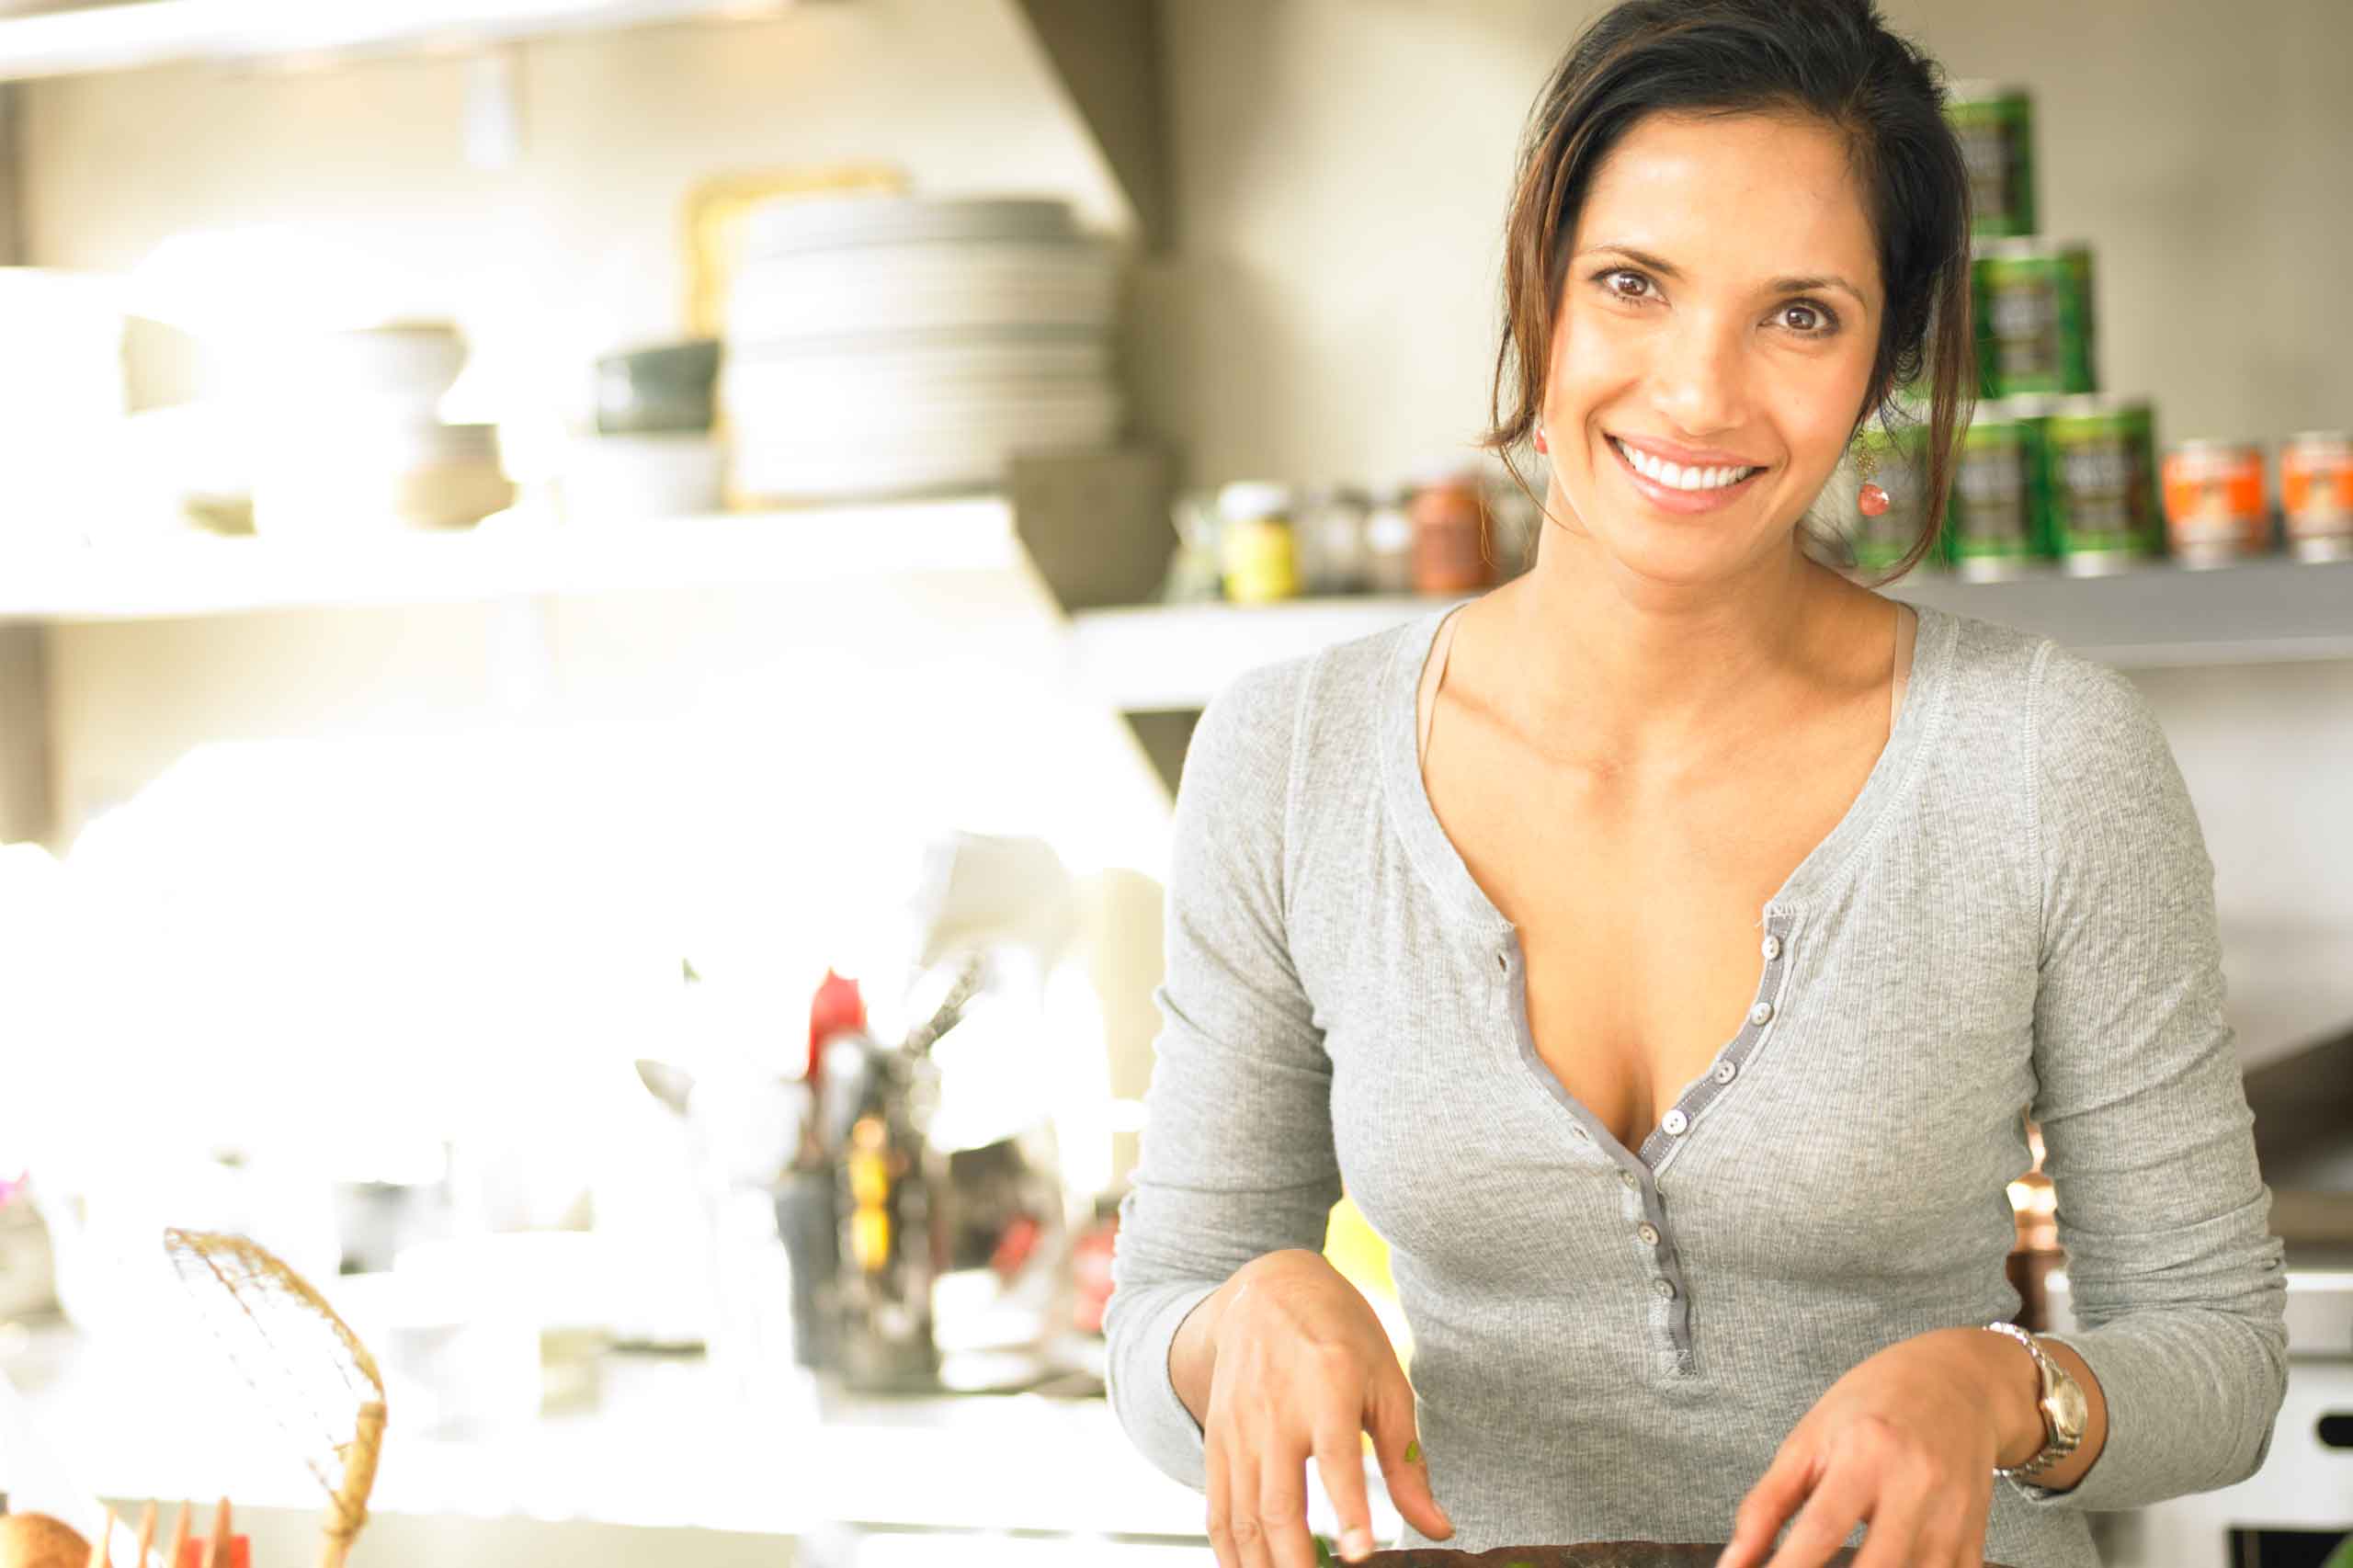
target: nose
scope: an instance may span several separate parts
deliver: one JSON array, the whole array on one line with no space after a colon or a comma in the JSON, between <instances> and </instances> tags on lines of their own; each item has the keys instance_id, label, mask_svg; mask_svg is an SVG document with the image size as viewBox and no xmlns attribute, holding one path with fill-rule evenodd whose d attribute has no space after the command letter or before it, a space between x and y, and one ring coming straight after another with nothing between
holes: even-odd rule
<instances>
[{"instance_id":1,"label":"nose","mask_svg":"<svg viewBox=\"0 0 2353 1568\"><path fill-rule=\"evenodd\" d=\"M1695 439L1728 429L1739 421L1745 392L1745 335L1734 322L1710 312L1692 312L1675 318L1658 339L1651 371L1651 398L1655 411Z\"/></svg>"}]
</instances>

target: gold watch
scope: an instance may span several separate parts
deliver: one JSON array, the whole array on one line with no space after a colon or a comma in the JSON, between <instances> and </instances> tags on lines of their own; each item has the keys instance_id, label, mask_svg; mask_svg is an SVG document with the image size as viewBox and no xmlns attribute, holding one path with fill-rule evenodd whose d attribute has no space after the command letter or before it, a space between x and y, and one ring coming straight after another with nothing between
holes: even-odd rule
<instances>
[{"instance_id":1,"label":"gold watch","mask_svg":"<svg viewBox=\"0 0 2353 1568\"><path fill-rule=\"evenodd\" d=\"M1995 1475L2029 1482L2063 1461L2079 1448L2088 1423L2088 1401L2077 1381L2043 1350L2035 1336L2012 1323L1995 1323L1985 1325L1989 1331L2007 1335L2025 1346L2034 1360L2041 1382L2039 1403L2047 1439L2041 1450L2019 1466L1995 1469Z\"/></svg>"}]
</instances>

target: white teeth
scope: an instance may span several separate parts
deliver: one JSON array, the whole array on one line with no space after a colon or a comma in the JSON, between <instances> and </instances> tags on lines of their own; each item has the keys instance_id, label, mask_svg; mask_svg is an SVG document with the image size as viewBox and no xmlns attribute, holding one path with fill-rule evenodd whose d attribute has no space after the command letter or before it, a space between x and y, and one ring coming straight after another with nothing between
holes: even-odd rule
<instances>
[{"instance_id":1,"label":"white teeth","mask_svg":"<svg viewBox=\"0 0 2353 1568\"><path fill-rule=\"evenodd\" d=\"M1667 487L1688 491L1720 488L1745 478L1756 471L1748 467L1688 467L1662 460L1620 441L1615 441L1618 449L1637 472Z\"/></svg>"}]
</instances>

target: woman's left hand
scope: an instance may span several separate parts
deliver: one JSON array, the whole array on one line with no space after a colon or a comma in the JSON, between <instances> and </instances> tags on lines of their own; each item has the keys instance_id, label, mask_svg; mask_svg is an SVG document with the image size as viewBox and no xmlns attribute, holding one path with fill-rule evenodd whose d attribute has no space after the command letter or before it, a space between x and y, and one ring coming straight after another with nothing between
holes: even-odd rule
<instances>
[{"instance_id":1,"label":"woman's left hand","mask_svg":"<svg viewBox=\"0 0 2353 1568\"><path fill-rule=\"evenodd\" d=\"M1988 1336L1980 1330L1942 1330L1897 1343L1857 1366L1829 1389L1783 1442L1768 1470L1742 1504L1719 1568L1817 1568L1827 1562L1859 1522L1869 1526L1855 1568L1982 1568L1995 1465L2014 1418L1988 1375ZM1795 1523L1778 1552L1770 1552L1776 1532L1795 1512Z\"/></svg>"}]
</instances>

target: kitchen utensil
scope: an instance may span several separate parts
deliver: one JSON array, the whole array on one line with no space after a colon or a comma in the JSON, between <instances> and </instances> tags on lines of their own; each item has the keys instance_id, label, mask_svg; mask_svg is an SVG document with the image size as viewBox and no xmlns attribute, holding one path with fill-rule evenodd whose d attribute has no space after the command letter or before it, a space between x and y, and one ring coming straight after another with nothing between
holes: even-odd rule
<instances>
[{"instance_id":1,"label":"kitchen utensil","mask_svg":"<svg viewBox=\"0 0 2353 1568\"><path fill-rule=\"evenodd\" d=\"M168 1541L165 1558L167 1568L178 1568L189 1538L190 1527L190 1504L184 1499L178 1508ZM146 1568L142 1559L142 1568Z\"/></svg>"},{"instance_id":2,"label":"kitchen utensil","mask_svg":"<svg viewBox=\"0 0 2353 1568\"><path fill-rule=\"evenodd\" d=\"M382 1381L371 1355L314 1289L269 1252L244 1237L173 1229L165 1233L166 1249L180 1278L220 1337L236 1369L284 1426L330 1500L321 1556L321 1568L340 1568L363 1525L386 1420ZM210 1553L214 1567L228 1538L228 1502L223 1498Z\"/></svg>"},{"instance_id":3,"label":"kitchen utensil","mask_svg":"<svg viewBox=\"0 0 2353 1568\"><path fill-rule=\"evenodd\" d=\"M608 436L709 431L712 425L715 384L720 362L720 345L715 339L698 339L606 356L596 362L596 422L598 432Z\"/></svg>"},{"instance_id":4,"label":"kitchen utensil","mask_svg":"<svg viewBox=\"0 0 2353 1568\"><path fill-rule=\"evenodd\" d=\"M157 1506L152 1499L142 1506L137 1540L136 1568L146 1568L157 1521Z\"/></svg>"},{"instance_id":5,"label":"kitchen utensil","mask_svg":"<svg viewBox=\"0 0 2353 1568\"><path fill-rule=\"evenodd\" d=\"M92 1542L88 1556L88 1568L111 1568L111 1542L115 1523L115 1509L110 1505L105 1508L102 1526L96 1540Z\"/></svg>"}]
</instances>

